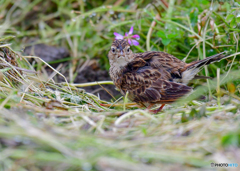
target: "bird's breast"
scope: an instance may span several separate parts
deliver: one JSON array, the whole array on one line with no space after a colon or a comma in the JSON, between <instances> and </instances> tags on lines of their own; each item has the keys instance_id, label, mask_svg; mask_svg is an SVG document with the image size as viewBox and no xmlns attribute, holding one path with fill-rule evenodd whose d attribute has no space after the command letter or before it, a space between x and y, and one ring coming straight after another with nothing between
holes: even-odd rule
<instances>
[{"instance_id":1,"label":"bird's breast","mask_svg":"<svg viewBox=\"0 0 240 171\"><path fill-rule=\"evenodd\" d=\"M122 70L119 66L113 65L112 64L109 70L109 73L111 78L115 85L119 88L118 81L122 76L121 72L122 74Z\"/></svg>"}]
</instances>

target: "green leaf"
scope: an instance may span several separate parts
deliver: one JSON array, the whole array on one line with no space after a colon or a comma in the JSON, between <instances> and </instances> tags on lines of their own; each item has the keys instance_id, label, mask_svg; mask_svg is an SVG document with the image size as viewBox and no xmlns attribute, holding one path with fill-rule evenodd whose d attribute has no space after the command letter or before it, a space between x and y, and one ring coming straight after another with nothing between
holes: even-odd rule
<instances>
[{"instance_id":1,"label":"green leaf","mask_svg":"<svg viewBox=\"0 0 240 171\"><path fill-rule=\"evenodd\" d=\"M221 142L222 146L227 147L232 147L230 146L239 147L240 145L240 132L238 129L237 131L231 132L230 132L222 137L221 140Z\"/></svg>"},{"instance_id":2,"label":"green leaf","mask_svg":"<svg viewBox=\"0 0 240 171\"><path fill-rule=\"evenodd\" d=\"M72 102L70 103L82 104L83 100L80 96L77 96L69 94L64 94L62 97L67 101Z\"/></svg>"},{"instance_id":3,"label":"green leaf","mask_svg":"<svg viewBox=\"0 0 240 171\"><path fill-rule=\"evenodd\" d=\"M142 128L142 133L145 135L147 135L147 129L146 128Z\"/></svg>"},{"instance_id":4,"label":"green leaf","mask_svg":"<svg viewBox=\"0 0 240 171\"><path fill-rule=\"evenodd\" d=\"M164 31L158 31L157 34L157 36L163 38L161 39L167 38L167 36Z\"/></svg>"},{"instance_id":5,"label":"green leaf","mask_svg":"<svg viewBox=\"0 0 240 171\"><path fill-rule=\"evenodd\" d=\"M208 0L201 0L201 2L200 0L201 4L206 5L210 5L208 4L212 1L209 2Z\"/></svg>"},{"instance_id":6,"label":"green leaf","mask_svg":"<svg viewBox=\"0 0 240 171\"><path fill-rule=\"evenodd\" d=\"M189 120L189 118L187 117L185 112L182 113L181 121L182 123L190 121Z\"/></svg>"},{"instance_id":7,"label":"green leaf","mask_svg":"<svg viewBox=\"0 0 240 171\"><path fill-rule=\"evenodd\" d=\"M170 38L168 39L175 38L179 35L175 33L171 33L173 34L170 34L166 37Z\"/></svg>"},{"instance_id":8,"label":"green leaf","mask_svg":"<svg viewBox=\"0 0 240 171\"><path fill-rule=\"evenodd\" d=\"M229 14L226 18L227 23L228 22L232 21L232 20L235 16L233 14Z\"/></svg>"},{"instance_id":9,"label":"green leaf","mask_svg":"<svg viewBox=\"0 0 240 171\"><path fill-rule=\"evenodd\" d=\"M195 108L192 108L190 113L189 114L189 120L193 120L197 114L198 113Z\"/></svg>"},{"instance_id":10,"label":"green leaf","mask_svg":"<svg viewBox=\"0 0 240 171\"><path fill-rule=\"evenodd\" d=\"M236 19L234 17L230 23L230 27L235 28L237 25Z\"/></svg>"},{"instance_id":11,"label":"green leaf","mask_svg":"<svg viewBox=\"0 0 240 171\"><path fill-rule=\"evenodd\" d=\"M123 102L124 100L124 105L123 108L125 112L126 109L126 105L128 102L128 90L125 96Z\"/></svg>"},{"instance_id":12,"label":"green leaf","mask_svg":"<svg viewBox=\"0 0 240 171\"><path fill-rule=\"evenodd\" d=\"M7 68L0 69L0 72L3 72L4 73L12 69L10 68L7 67Z\"/></svg>"},{"instance_id":13,"label":"green leaf","mask_svg":"<svg viewBox=\"0 0 240 171\"><path fill-rule=\"evenodd\" d=\"M236 20L237 23L240 23L240 17L237 17Z\"/></svg>"},{"instance_id":14,"label":"green leaf","mask_svg":"<svg viewBox=\"0 0 240 171\"><path fill-rule=\"evenodd\" d=\"M11 39L15 38L16 36L11 35L9 36L5 36L7 37L0 38L0 42L1 42Z\"/></svg>"},{"instance_id":15,"label":"green leaf","mask_svg":"<svg viewBox=\"0 0 240 171\"><path fill-rule=\"evenodd\" d=\"M162 43L166 46L167 45L171 42L171 39L165 38L167 39L162 39Z\"/></svg>"},{"instance_id":16,"label":"green leaf","mask_svg":"<svg viewBox=\"0 0 240 171\"><path fill-rule=\"evenodd\" d=\"M189 12L190 22L193 28L196 24L197 24L198 20L199 11L194 8L189 10L191 11L190 14Z\"/></svg>"}]
</instances>

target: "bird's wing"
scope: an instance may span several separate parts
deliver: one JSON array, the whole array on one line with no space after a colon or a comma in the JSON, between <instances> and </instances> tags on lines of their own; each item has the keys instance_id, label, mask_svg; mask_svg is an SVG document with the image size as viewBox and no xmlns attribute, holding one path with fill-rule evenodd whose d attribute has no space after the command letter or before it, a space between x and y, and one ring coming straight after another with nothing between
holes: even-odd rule
<instances>
[{"instance_id":1,"label":"bird's wing","mask_svg":"<svg viewBox=\"0 0 240 171\"><path fill-rule=\"evenodd\" d=\"M147 65L147 62L140 57L137 61L136 57L134 61L129 63L122 75L121 80L119 80L119 84L122 92L124 95L128 91L130 99L136 102L141 103L170 103L176 100L191 91L191 87L181 84L172 82L165 80L162 73L160 73L159 69L160 68L156 69L151 66Z\"/></svg>"},{"instance_id":2,"label":"bird's wing","mask_svg":"<svg viewBox=\"0 0 240 171\"><path fill-rule=\"evenodd\" d=\"M162 72L165 73L161 76L163 77L167 80L172 81L176 79L181 79L182 77L182 70L184 70L186 66L186 63L180 60L172 55L169 54L164 52L143 52L145 53L140 53L136 54L136 58L142 58L145 62L146 60L147 65L159 70L162 74ZM164 69L167 72L163 72Z\"/></svg>"}]
</instances>

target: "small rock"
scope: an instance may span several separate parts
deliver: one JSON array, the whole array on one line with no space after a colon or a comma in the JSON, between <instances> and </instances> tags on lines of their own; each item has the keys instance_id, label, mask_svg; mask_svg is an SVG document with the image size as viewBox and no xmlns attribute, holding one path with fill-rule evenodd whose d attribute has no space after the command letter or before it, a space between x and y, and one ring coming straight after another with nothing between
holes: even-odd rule
<instances>
[{"instance_id":1,"label":"small rock","mask_svg":"<svg viewBox=\"0 0 240 171\"><path fill-rule=\"evenodd\" d=\"M56 47L50 46L43 44L35 44L37 45L27 46L24 50L24 54L27 55L35 56L39 57L45 61L48 62L65 58L69 56L69 54L68 50L63 47Z\"/></svg>"}]
</instances>

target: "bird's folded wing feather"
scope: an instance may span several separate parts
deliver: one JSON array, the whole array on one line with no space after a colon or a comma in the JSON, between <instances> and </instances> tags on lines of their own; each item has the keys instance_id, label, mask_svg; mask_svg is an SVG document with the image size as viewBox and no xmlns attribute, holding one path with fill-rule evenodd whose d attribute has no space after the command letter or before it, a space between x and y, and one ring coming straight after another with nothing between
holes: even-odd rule
<instances>
[{"instance_id":1,"label":"bird's folded wing feather","mask_svg":"<svg viewBox=\"0 0 240 171\"><path fill-rule=\"evenodd\" d=\"M169 78L167 79L171 80L176 79L181 79L182 77L182 72L185 68L186 63L185 63L172 55L169 54L164 52L146 52L142 53L136 54L136 58L142 58L147 64L148 65L154 68L159 70L162 74L162 70L164 70L168 73L164 73L161 77L165 77L166 81L168 76ZM165 74L167 75L165 76L164 74Z\"/></svg>"},{"instance_id":2,"label":"bird's folded wing feather","mask_svg":"<svg viewBox=\"0 0 240 171\"><path fill-rule=\"evenodd\" d=\"M138 63L136 58L133 62L129 63L122 75L121 80L119 80L119 85L124 94L128 91L130 99L137 102L140 102L145 103L143 102L157 103L161 101L163 103L168 103L172 102L186 94L192 90L191 88L185 85L172 82L169 81L164 79L165 78L164 74L166 75L165 71L166 72L164 68L161 69L164 71L160 73L160 71L162 66L156 69L151 66L147 65L145 60L141 59L140 58Z\"/></svg>"}]
</instances>

